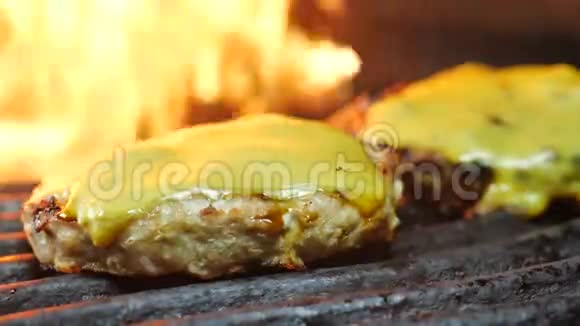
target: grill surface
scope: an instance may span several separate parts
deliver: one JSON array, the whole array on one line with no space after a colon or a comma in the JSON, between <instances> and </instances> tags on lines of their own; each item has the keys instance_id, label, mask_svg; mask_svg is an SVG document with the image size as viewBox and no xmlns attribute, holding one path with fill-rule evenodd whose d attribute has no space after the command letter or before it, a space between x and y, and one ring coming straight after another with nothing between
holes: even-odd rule
<instances>
[{"instance_id":1,"label":"grill surface","mask_svg":"<svg viewBox=\"0 0 580 326\"><path fill-rule=\"evenodd\" d=\"M187 278L164 278L152 280L130 279L91 274L60 274L45 270L37 264L22 233L18 218L19 207L30 191L30 186L0 187L0 307L0 323L28 325L66 324L105 325L122 323L187 324L244 324L253 325L358 324L362 325L392 322L403 324L540 324L577 322L580 318L580 219L564 218L565 213L553 212L540 223L528 223L500 214L473 221L443 221L426 225L408 223L399 233L391 248L370 248L362 255L358 253L358 264L347 264L349 257L343 257L342 266L330 267L334 262L305 272L275 273L210 282L196 282ZM403 216L425 216L428 212L404 212Z\"/></svg>"}]
</instances>

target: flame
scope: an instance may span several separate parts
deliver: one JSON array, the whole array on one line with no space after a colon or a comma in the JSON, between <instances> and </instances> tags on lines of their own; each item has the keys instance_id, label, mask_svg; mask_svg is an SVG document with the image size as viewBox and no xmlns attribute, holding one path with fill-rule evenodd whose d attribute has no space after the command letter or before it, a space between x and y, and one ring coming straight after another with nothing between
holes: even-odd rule
<instances>
[{"instance_id":1,"label":"flame","mask_svg":"<svg viewBox=\"0 0 580 326\"><path fill-rule=\"evenodd\" d=\"M359 69L360 61L352 49L339 46L327 40L313 40L289 22L290 0L140 0L3 0L0 6L0 165L14 167L0 177L6 180L8 174L20 178L26 175L23 164L32 166L34 172L43 175L54 173L54 168L87 156L88 149L109 149L116 145L135 141L139 134L154 136L182 126L194 103L235 107L242 113L261 111L287 111L295 107L323 108L345 94L344 89Z\"/></svg>"}]
</instances>

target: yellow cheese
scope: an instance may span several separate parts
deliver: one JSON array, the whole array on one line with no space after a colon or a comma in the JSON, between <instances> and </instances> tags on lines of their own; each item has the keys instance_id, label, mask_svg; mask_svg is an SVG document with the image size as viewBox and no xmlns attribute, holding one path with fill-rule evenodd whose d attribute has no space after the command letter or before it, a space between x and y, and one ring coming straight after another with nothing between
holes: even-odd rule
<instances>
[{"instance_id":1,"label":"yellow cheese","mask_svg":"<svg viewBox=\"0 0 580 326\"><path fill-rule=\"evenodd\" d=\"M365 214L371 214L383 205L385 197L390 190L359 142L355 139L322 123L269 114L244 117L230 122L203 125L178 131L163 138L149 140L118 151L114 160L99 162L84 175L72 189L70 198L62 213L66 218L75 219L88 230L95 245L106 245L134 219L142 217L163 200L196 194L212 198L221 198L240 195L262 195L276 200L285 201L319 191L342 195Z\"/></svg>"},{"instance_id":2,"label":"yellow cheese","mask_svg":"<svg viewBox=\"0 0 580 326\"><path fill-rule=\"evenodd\" d=\"M494 172L494 178L476 209L481 212L502 208L529 216L536 216L544 211L553 197L565 197L580 198L580 74L575 68L565 65L541 66L522 66L500 69L474 64L465 64L411 85L400 93L388 97L371 108L367 122L368 127L383 123L389 123L398 133L400 147L439 152L452 162L475 162L491 167Z\"/></svg>"}]
</instances>

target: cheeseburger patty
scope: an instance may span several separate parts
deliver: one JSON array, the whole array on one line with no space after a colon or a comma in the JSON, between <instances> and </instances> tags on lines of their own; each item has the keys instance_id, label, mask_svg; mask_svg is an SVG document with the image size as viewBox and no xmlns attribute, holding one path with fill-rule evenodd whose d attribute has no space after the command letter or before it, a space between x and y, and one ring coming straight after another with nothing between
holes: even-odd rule
<instances>
[{"instance_id":1,"label":"cheeseburger patty","mask_svg":"<svg viewBox=\"0 0 580 326\"><path fill-rule=\"evenodd\" d=\"M398 132L399 146L411 152L411 157L423 156L421 153L431 153L454 166L470 165L476 169L479 185L474 186L482 193L476 197L474 211L481 213L501 209L520 215L530 217L538 216L545 211L553 198L567 197L580 200L580 144L578 140L578 123L580 119L580 72L573 67L565 65L539 66L520 66L498 69L476 64L465 64L410 85L398 93L390 95L369 109L366 122L370 126L386 124ZM452 191L461 197L466 187L456 187ZM446 177L447 172L439 169L436 177ZM455 167L451 173L460 174Z\"/></svg>"},{"instance_id":2,"label":"cheeseburger patty","mask_svg":"<svg viewBox=\"0 0 580 326\"><path fill-rule=\"evenodd\" d=\"M433 203L443 211L453 212L470 209L482 214L499 209L527 217L538 216L543 213L554 198L570 198L580 202L580 144L578 140L578 124L580 120L580 72L573 67L565 65L539 66L520 66L498 69L476 64L466 64L440 73L422 81L410 84L400 91L390 94L370 107L366 116L364 128L375 129L386 125L390 133L395 133L402 164L408 167L399 168L396 176L404 175L405 195L409 202L431 200L432 185L443 186ZM459 170L467 166L475 172L468 185L452 186L453 177L468 176ZM420 164L435 171L429 174L415 168ZM417 187L424 191L420 196L416 194ZM475 196L465 196L466 190Z\"/></svg>"},{"instance_id":3,"label":"cheeseburger patty","mask_svg":"<svg viewBox=\"0 0 580 326\"><path fill-rule=\"evenodd\" d=\"M39 261L65 273L86 270L122 275L154 276L178 273L183 273L206 279L266 267L300 268L311 262L371 243L388 241L398 221L394 213L391 186L382 176L357 140L324 124L272 115L262 115L225 123L200 126L178 132L163 139L150 140L126 149L123 161L125 170L99 176L95 180L111 183L95 192L92 169L69 185L42 185L26 204L22 217L25 231ZM158 186L166 166L174 167L170 172L181 171L181 179L171 188ZM252 167L267 183L248 183L247 167ZM140 173L140 179L130 179L134 174L121 172L140 170L144 165L150 173ZM269 167L277 167L277 171L288 178L268 179L280 174L264 174ZM123 184L113 196L103 190L114 189L120 180ZM230 178L209 179L218 172L223 173Z\"/></svg>"},{"instance_id":4,"label":"cheeseburger patty","mask_svg":"<svg viewBox=\"0 0 580 326\"><path fill-rule=\"evenodd\" d=\"M62 194L46 198L39 202L28 202L23 215L24 228L35 254L41 263L52 266L57 270L67 272L86 270L123 275L142 275L153 276L176 273L187 273L204 279L270 266L294 269L303 267L307 263L373 242L387 241L395 224L390 206L386 205L370 217L361 216L358 210L339 197L318 193L312 196L284 203L283 208L278 201L255 197L238 198L214 201L195 195L178 198L168 199L155 207L144 217L131 223L110 245L103 247L94 246L89 235L77 222L60 220L56 215L67 198Z\"/></svg>"}]
</instances>

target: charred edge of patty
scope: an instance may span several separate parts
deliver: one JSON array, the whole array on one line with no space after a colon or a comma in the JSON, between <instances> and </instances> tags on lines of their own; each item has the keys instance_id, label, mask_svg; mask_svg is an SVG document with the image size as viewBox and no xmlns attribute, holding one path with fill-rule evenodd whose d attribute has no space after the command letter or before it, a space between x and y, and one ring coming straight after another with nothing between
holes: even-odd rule
<instances>
[{"instance_id":1,"label":"charred edge of patty","mask_svg":"<svg viewBox=\"0 0 580 326\"><path fill-rule=\"evenodd\" d=\"M50 196L45 199L42 199L38 205L34 208L32 213L34 230L38 232L44 231L51 220L58 219L58 215L61 210L61 206L58 204L55 196Z\"/></svg>"},{"instance_id":2,"label":"charred edge of patty","mask_svg":"<svg viewBox=\"0 0 580 326\"><path fill-rule=\"evenodd\" d=\"M471 217L474 206L481 200L493 178L493 169L480 164L473 164L453 163L437 153L426 151L418 151L406 149L398 149L399 159L397 166L397 178L403 185L400 205L405 206L412 204L424 205L431 208L435 208L437 212L443 216L458 216ZM467 180L467 174L459 174L460 178L454 182L453 178L456 171L464 171L475 166L478 173L473 180ZM468 199L461 195L454 184L458 180L461 191L475 194L474 198ZM431 168L436 171L435 176L438 180L434 180ZM428 167L424 171L422 167Z\"/></svg>"}]
</instances>

